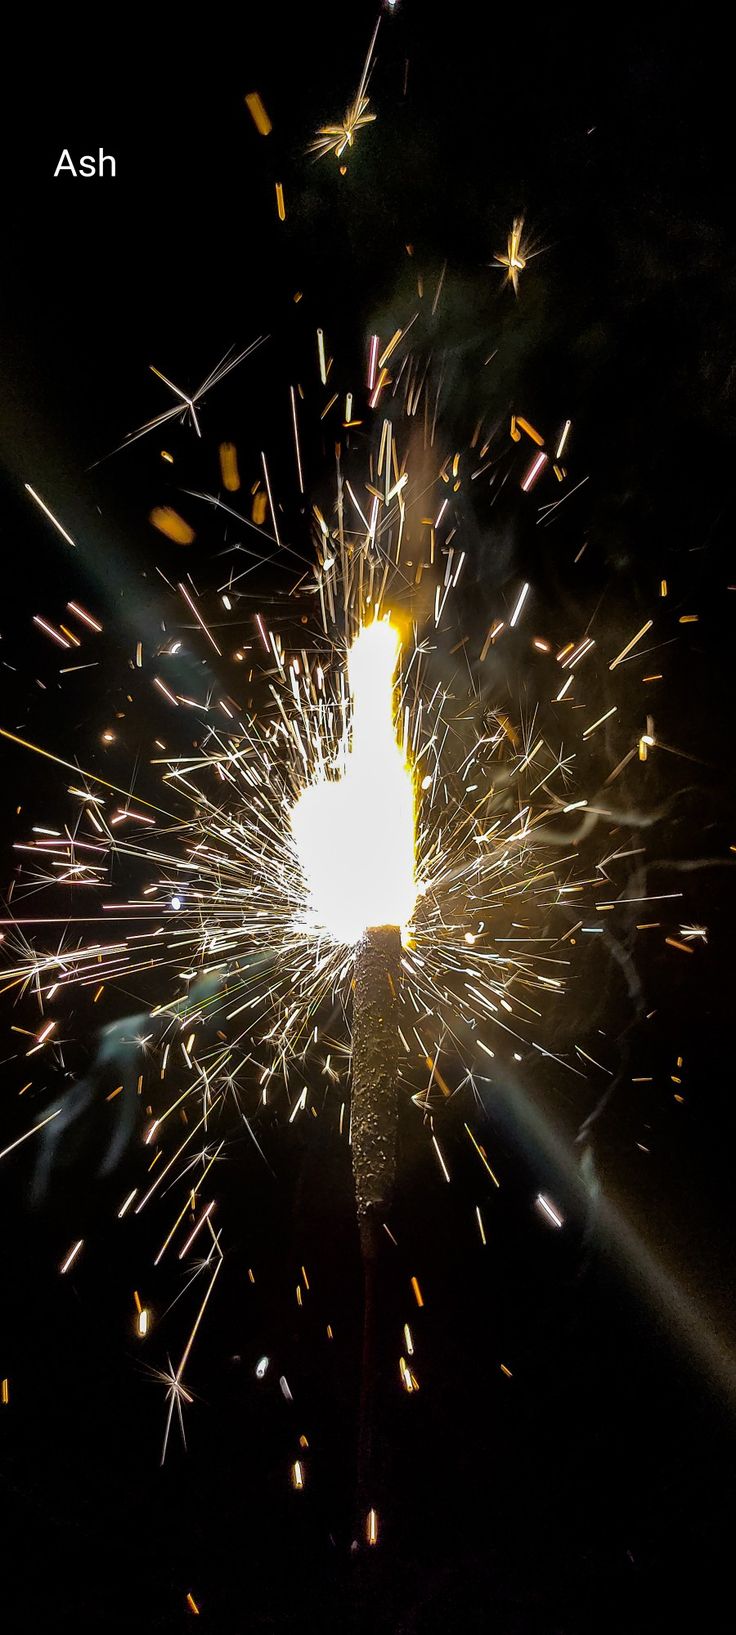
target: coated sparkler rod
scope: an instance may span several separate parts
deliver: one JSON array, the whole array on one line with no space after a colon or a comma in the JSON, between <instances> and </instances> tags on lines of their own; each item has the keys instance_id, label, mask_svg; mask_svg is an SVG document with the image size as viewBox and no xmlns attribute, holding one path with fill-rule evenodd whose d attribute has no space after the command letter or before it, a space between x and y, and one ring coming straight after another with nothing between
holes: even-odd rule
<instances>
[{"instance_id":1,"label":"coated sparkler rod","mask_svg":"<svg viewBox=\"0 0 736 1635\"><path fill-rule=\"evenodd\" d=\"M398 1005L401 962L401 936L398 926L367 928L356 948L354 979L351 1136L353 1173L364 1278L364 1314L357 1475L358 1549L375 1542L369 1517L380 1513L382 1480L380 1434L381 1406L384 1396L384 1371L381 1365L380 1260L385 1236L383 1226L395 1180L398 1115Z\"/></svg>"},{"instance_id":2,"label":"coated sparkler rod","mask_svg":"<svg viewBox=\"0 0 736 1635\"><path fill-rule=\"evenodd\" d=\"M396 1139L398 1116L397 1082L399 1045L398 1022L398 999L401 963L401 935L398 926L367 928L356 949L353 1006L352 1091L351 1139L353 1168L361 1241L367 1245L376 1229L382 1228L382 1217L389 1204L395 1173Z\"/></svg>"}]
</instances>

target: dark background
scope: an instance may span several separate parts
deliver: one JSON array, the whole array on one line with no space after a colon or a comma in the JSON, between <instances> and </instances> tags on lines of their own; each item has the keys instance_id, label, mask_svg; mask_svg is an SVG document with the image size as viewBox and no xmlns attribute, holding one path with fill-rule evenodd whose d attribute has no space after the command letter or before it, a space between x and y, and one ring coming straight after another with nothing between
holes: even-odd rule
<instances>
[{"instance_id":1,"label":"dark background","mask_svg":"<svg viewBox=\"0 0 736 1635\"><path fill-rule=\"evenodd\" d=\"M724 1353L734 1335L730 1306L732 893L726 859L733 840L731 583L734 239L729 203L730 95L723 42L669 11L515 13L405 2L382 23L372 92L379 121L361 134L346 177L303 156L316 124L338 116L357 82L375 17L372 6L279 8L197 20L113 15L103 33L25 31L5 70L0 308L2 351L1 723L123 783L146 706L128 678L134 641L176 615L155 567L173 574L181 559L146 523L152 503L184 505L158 451L172 448L190 486L215 491L217 440L237 441L245 489L265 445L278 493L291 481L284 383L306 372L316 324L324 326L346 383L360 376L366 334L395 328L408 298L407 242L430 280L447 260L447 295L434 345L444 352L458 440L468 437L479 407L470 358L500 348L484 407L517 407L537 423L573 418L576 470L591 479L554 540L517 501L498 512L496 547L476 554L470 601L526 575L554 618L602 603L622 642L653 612L662 576L670 582L667 683L653 706L661 738L696 759L657 763L644 797L667 812L651 843L653 857L709 865L655 876L658 890L685 889L682 918L709 925L709 944L690 957L639 946L640 1009L657 1011L648 1032L613 977L573 1000L629 1068L592 1135L597 1178L632 1234L618 1239L590 1210L577 1181L575 1137L592 1100L537 1064L520 1092L572 1156L560 1171L511 1092L490 1110L484 1136L504 1175L497 1195L465 1154L461 1110L447 1112L443 1137L456 1184L444 1189L425 1140L406 1124L396 1222L395 1298L415 1330L420 1395L395 1402L391 1491L372 1627L395 1631L638 1631L733 1626L724 1587L730 1542L733 1385ZM236 1148L222 1187L232 1253L192 1364L187 1456L174 1436L165 1470L157 1469L165 1405L133 1335L132 1289L145 1286L149 1227L122 1235L115 1217L128 1169L107 1186L95 1181L95 1137L41 1211L27 1205L31 1164L23 1153L4 1166L0 1375L11 1377L11 1405L0 1410L3 1606L8 1628L182 1629L191 1589L205 1630L346 1629L356 1597L349 1552L360 1280L343 1149L299 1123L263 1134L271 1171ZM169 403L148 364L193 387L224 352L265 332L269 346L211 395L202 447L178 424L95 467L129 430ZM69 595L98 610L108 631L99 678L62 678L30 615L58 618ZM57 775L3 745L3 882L11 879L13 840L54 808ZM522 211L537 249L516 303L487 265ZM119 161L115 182L51 180L62 147L93 153L100 144ZM191 571L216 584L227 536L218 520L199 511ZM23 495L29 480L81 542L72 560ZM635 1272L637 1241L681 1291L674 1299ZM330 491L329 439L307 446L315 493ZM568 1212L564 1232L546 1231L532 1207L544 1189ZM310 1439L306 1492L292 1494L287 1473L301 1432ZM242 103L257 87L275 127L263 142ZM26 1126L15 1105L16 1063L6 1064L9 1140ZM261 608L291 570L284 558L257 581ZM59 1280L58 1263L78 1235L86 1248L75 1275ZM124 711L120 745L103 752L99 733ZM302 1263L315 1293L302 1313L293 1298ZM573 590L565 567L585 536L590 543ZM685 1104L671 1098L676 1056L685 1057ZM288 221L275 221L273 180L284 182ZM426 1310L412 1310L407 1281L418 1274ZM490 1243L480 1248L472 1211L482 1204ZM165 1344L153 1332L151 1362L165 1367ZM296 512L287 521L300 548L307 536ZM262 1384L253 1375L261 1353L273 1359ZM284 1372L295 1396L287 1409L277 1385ZM256 603L242 602L243 641Z\"/></svg>"}]
</instances>

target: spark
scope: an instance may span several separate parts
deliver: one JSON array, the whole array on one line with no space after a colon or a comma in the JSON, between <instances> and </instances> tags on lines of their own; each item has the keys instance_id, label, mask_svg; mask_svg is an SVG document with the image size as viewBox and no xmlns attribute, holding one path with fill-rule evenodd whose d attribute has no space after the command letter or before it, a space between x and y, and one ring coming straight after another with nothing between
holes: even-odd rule
<instances>
[{"instance_id":1,"label":"spark","mask_svg":"<svg viewBox=\"0 0 736 1635\"><path fill-rule=\"evenodd\" d=\"M0 1161L4 1158L11 1152L24 1143L40 1130L47 1126L51 1121L59 1116L61 1109L57 1107L45 1117L23 1134L0 1151Z\"/></svg>"},{"instance_id":2,"label":"spark","mask_svg":"<svg viewBox=\"0 0 736 1635\"><path fill-rule=\"evenodd\" d=\"M83 1246L83 1240L78 1240L69 1251L60 1267L60 1271L62 1275L68 1272L76 1260Z\"/></svg>"},{"instance_id":3,"label":"spark","mask_svg":"<svg viewBox=\"0 0 736 1635\"><path fill-rule=\"evenodd\" d=\"M26 490L30 494L34 501L49 519L62 537L71 547L76 548L76 542L67 532L57 518L30 484L26 482L24 486Z\"/></svg>"},{"instance_id":4,"label":"spark","mask_svg":"<svg viewBox=\"0 0 736 1635\"><path fill-rule=\"evenodd\" d=\"M150 364L150 370L174 395L177 400L173 406L154 417L127 435L123 441L114 452L129 445L173 419L183 422L188 419L198 438L202 435L197 409L208 392L212 390L259 347L264 343L267 337L259 336L239 353L231 348L191 395L182 390L155 366Z\"/></svg>"},{"instance_id":5,"label":"spark","mask_svg":"<svg viewBox=\"0 0 736 1635\"><path fill-rule=\"evenodd\" d=\"M247 94L244 99L258 132L263 136L268 136L272 129L272 124L259 93L254 91Z\"/></svg>"},{"instance_id":6,"label":"spark","mask_svg":"<svg viewBox=\"0 0 736 1635\"><path fill-rule=\"evenodd\" d=\"M563 1219L557 1210L543 1194L538 1194L536 1201L537 1206L544 1215L558 1228L562 1227L563 1223Z\"/></svg>"},{"instance_id":7,"label":"spark","mask_svg":"<svg viewBox=\"0 0 736 1635\"><path fill-rule=\"evenodd\" d=\"M569 419L565 421L563 429L559 439L555 454L555 459L559 461L564 451L572 424Z\"/></svg>"},{"instance_id":8,"label":"spark","mask_svg":"<svg viewBox=\"0 0 736 1635\"><path fill-rule=\"evenodd\" d=\"M548 456L544 451L540 451L531 464L522 480L521 487L524 492L529 492L536 482L548 460Z\"/></svg>"},{"instance_id":9,"label":"spark","mask_svg":"<svg viewBox=\"0 0 736 1635\"><path fill-rule=\"evenodd\" d=\"M512 614L509 620L509 627L514 628L519 618L527 598L531 586L526 582L522 587Z\"/></svg>"},{"instance_id":10,"label":"spark","mask_svg":"<svg viewBox=\"0 0 736 1635\"><path fill-rule=\"evenodd\" d=\"M524 217L515 217L508 235L505 252L494 254L494 262L506 270L506 281L511 284L517 298L519 291L519 274L526 268L529 257L529 251L523 237L524 229Z\"/></svg>"},{"instance_id":11,"label":"spark","mask_svg":"<svg viewBox=\"0 0 736 1635\"><path fill-rule=\"evenodd\" d=\"M707 943L707 927L697 925L689 924L680 926L680 936L688 941L699 941L704 944Z\"/></svg>"},{"instance_id":12,"label":"spark","mask_svg":"<svg viewBox=\"0 0 736 1635\"><path fill-rule=\"evenodd\" d=\"M321 158L332 153L341 161L346 151L353 146L357 133L376 119L375 113L369 112L369 99L366 93L380 21L379 17L369 46L357 91L341 123L323 126L318 129L315 140L309 145L309 151Z\"/></svg>"},{"instance_id":13,"label":"spark","mask_svg":"<svg viewBox=\"0 0 736 1635\"><path fill-rule=\"evenodd\" d=\"M68 601L67 608L92 630L96 633L101 633L103 630L103 626L96 618L74 601Z\"/></svg>"},{"instance_id":14,"label":"spark","mask_svg":"<svg viewBox=\"0 0 736 1635\"><path fill-rule=\"evenodd\" d=\"M612 671L623 661L636 645L647 631L652 627L653 622L650 618L641 628L616 657L609 666L609 670Z\"/></svg>"}]
</instances>

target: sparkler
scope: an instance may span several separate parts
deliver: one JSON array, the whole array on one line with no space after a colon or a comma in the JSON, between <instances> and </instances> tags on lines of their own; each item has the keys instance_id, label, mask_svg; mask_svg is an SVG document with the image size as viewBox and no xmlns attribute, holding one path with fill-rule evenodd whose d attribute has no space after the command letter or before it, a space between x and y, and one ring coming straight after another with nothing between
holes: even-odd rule
<instances>
[{"instance_id":1,"label":"sparkler","mask_svg":"<svg viewBox=\"0 0 736 1635\"><path fill-rule=\"evenodd\" d=\"M353 714L351 751L342 784L324 783L305 790L294 811L292 825L310 886L316 915L328 930L356 944L353 981L351 1143L357 1210L364 1271L364 1335L357 1505L362 1519L373 1513L374 1453L377 1376L376 1310L380 1235L393 1190L398 1112L399 1037L399 991L401 976L401 928L411 919L416 897L414 874L414 796L412 777L394 735L392 682L398 654L396 633L389 624L377 622L361 630L348 655ZM372 855L379 859L378 872L364 865ZM335 837L341 850L334 858Z\"/></svg>"},{"instance_id":2,"label":"sparkler","mask_svg":"<svg viewBox=\"0 0 736 1635\"><path fill-rule=\"evenodd\" d=\"M392 680L398 654L396 633L389 624L377 622L361 631L349 652L348 663L353 706L351 746L342 782L322 782L305 789L293 810L292 827L309 884L314 920L340 941L355 944L351 1134L357 1208L364 1251L374 1253L375 1223L388 1204L393 1179L397 1105L398 1049L398 992L400 980L401 927L407 925L414 910L414 797L411 773L394 738ZM367 863L372 856L378 859L377 871Z\"/></svg>"},{"instance_id":3,"label":"sparkler","mask_svg":"<svg viewBox=\"0 0 736 1635\"><path fill-rule=\"evenodd\" d=\"M136 793L45 747L5 734L67 769L73 818L39 827L20 848L29 872L18 881L5 945L10 989L32 994L41 1017L25 1048L52 1070L68 1058L63 1029L48 1027L72 998L96 1007L120 983L155 987L138 1014L108 1027L91 1069L49 1112L44 1170L80 1119L89 1115L107 1074L121 1110L121 1140L137 1116L142 1085L157 1076L161 1089L143 1146L159 1163L119 1210L121 1216L153 1210L168 1188L210 1190L218 1172L211 1162L230 1108L254 1136L259 1109L280 1100L289 1119L305 1115L308 1093L301 1080L310 1063L342 1082L352 996L352 1143L357 1205L366 1268L374 1263L377 1235L390 1203L399 1085L404 1084L429 1122L439 1163L445 1162L431 1122L435 1098L447 1099L452 1057L465 1054L465 1019L474 1013L519 1039L535 1015L531 991L556 993L567 965L545 942L544 921L565 890L534 844L534 829L565 806L568 766L539 733L516 734L505 719L451 711L451 685L427 670L465 560L453 546L454 508L441 501L430 529L421 520L426 476L413 486L411 466L388 419L383 419L364 476L338 468L334 517L313 512L317 562L301 593L318 621L306 644L289 658L280 636L259 617L254 630L264 655L270 707L254 715L216 686L205 703L185 694L176 680L176 656L140 667L141 680L172 714L204 713L207 743L179 753L153 749L152 772L163 772L163 787ZM210 1236L215 1270L222 1256L209 1193L188 1222L181 1203L157 1242L154 1262L197 1249L202 1233ZM103 893L91 911L24 914L27 891ZM200 642L219 659L224 642L213 637L206 601L183 582L175 593ZM529 586L513 587L505 622L515 639L530 603ZM392 684L400 643L384 612L390 605L410 632L396 695ZM525 909L524 940L514 945L508 906L516 897ZM85 610L84 641L99 642L104 633L94 611ZM59 919L62 941L43 948L44 924ZM232 574L223 593L230 605L242 594ZM347 1027L333 1045L335 1004ZM130 883L111 896L104 883L110 878ZM409 549L424 565L407 573ZM187 1113L185 1132L175 1135L180 1109Z\"/></svg>"},{"instance_id":4,"label":"sparkler","mask_svg":"<svg viewBox=\"0 0 736 1635\"><path fill-rule=\"evenodd\" d=\"M70 806L17 845L22 865L4 924L5 986L18 1002L31 1000L33 1027L12 1026L23 1076L41 1069L42 1106L0 1156L38 1136L52 1155L104 1093L132 1130L144 1122L139 1183L121 1200L120 1221L145 1212L157 1222L153 1269L181 1259L202 1290L177 1363L156 1372L168 1395L164 1447L192 1398L183 1377L224 1261L216 1210L217 1162L235 1125L261 1154L257 1124L265 1106L289 1120L322 1114L309 1090L316 1076L327 1085L325 1117L345 1134L347 1063L351 1062L350 1142L366 1282L363 1442L374 1420L375 1326L371 1313L377 1255L391 1200L400 1096L427 1127L442 1184L451 1180L435 1112L464 1089L472 1103L502 1063L543 1056L584 1083L589 1069L567 1050L549 1050L545 1025L589 936L611 938L598 913L652 898L612 890L611 873L630 850L616 843L591 862L589 836L621 816L600 789L659 746L651 723L628 736L588 662L594 652L606 677L637 661L653 617L618 640L539 626L534 585L516 578L496 593L482 643L455 608L471 555L463 529L469 485L492 507L502 472L545 521L586 479L565 487L569 421L550 438L518 416L500 430L481 418L459 448L442 424L442 374L417 340L419 306L392 334L371 337L366 404L353 381L342 398L333 505L312 506L313 559L296 550L280 517L282 497L259 442L255 466L263 508L250 520L214 496L186 489L188 499L249 527L259 547L213 591L179 581L167 610L210 662L203 696L191 697L173 641L153 655L136 642L135 682L168 721L148 749L145 794L80 766L74 757L6 731L3 736L65 769ZM293 380L284 393L300 510L311 483L299 435L302 414L329 420L338 394L323 403L329 369L322 330L312 350L319 369L298 407ZM95 1031L111 993L135 987L139 1010L106 1023L93 1060L57 1098L54 1079L79 1060L61 1023L74 1010ZM227 358L191 396L155 370L177 402L124 440L130 443L177 417L201 437L200 402L248 353ZM375 31L355 98L341 126L323 127L312 151L342 156L366 123ZM522 652L532 700L517 724L501 706L510 682L497 656ZM263 563L296 566L283 595L270 594L268 608L247 600L253 572ZM247 617L253 641L239 641L231 662L258 698L252 705L239 679L222 680L232 645L211 607ZM369 1545L380 1539L369 1447L363 1446L360 1488ZM498 261L515 290L529 255L519 218ZM225 443L217 455L227 494L237 492L249 456ZM87 653L103 635L101 620L70 600ZM470 1123L464 1125L479 1172L497 1189L499 1177ZM664 942L690 953L705 941L706 927L679 925L682 942L662 929ZM67 628L36 614L39 638L69 649ZM539 1192L536 1207L558 1229L564 1220L554 1200ZM73 537L31 487L31 496L68 546ZM78 1239L59 1262L68 1277L84 1261ZM444 284L444 269L426 303L434 318ZM306 1485L307 1461L292 1465L294 1488ZM402 1385L412 1395L417 1378L403 1358ZM361 420L357 454L343 433ZM163 532L183 542L169 512ZM157 1329L147 1314L139 1339Z\"/></svg>"},{"instance_id":5,"label":"sparkler","mask_svg":"<svg viewBox=\"0 0 736 1635\"><path fill-rule=\"evenodd\" d=\"M431 482L443 495L425 523L426 462L414 480L410 455L389 419L380 419L366 470L338 468L334 515L314 511L315 569L301 581L304 604L317 622L293 656L259 614L253 632L265 659L267 708L254 714L216 684L203 702L181 691L174 657L154 659L138 673L173 719L194 712L206 722L206 743L178 752L154 748L150 760L164 786L137 793L15 735L4 734L70 771L71 820L42 825L19 847L28 872L18 880L5 943L7 985L33 996L41 1018L25 1045L35 1061L65 1063L64 1029L47 1027L74 996L95 1005L119 983L157 983L138 1016L114 1025L99 1048L100 1065L52 1110L47 1135L52 1154L94 1101L102 1067L115 1068L121 1106L136 1114L137 1088L159 1061L160 1102L144 1143L161 1162L120 1214L153 1208L165 1183L213 1182L211 1137L232 1107L254 1135L259 1108L280 1100L289 1119L305 1115L308 1093L302 1078L310 1063L340 1085L352 1034L353 1102L351 1130L358 1213L366 1251L390 1202L397 1091L402 1083L429 1124L441 1173L447 1173L432 1114L458 1082L475 1083L472 1056L546 1049L536 1036L541 1005L559 999L570 966L570 914L595 888L567 873L577 847L574 829L559 833L557 864L549 851L554 822L579 809L590 827L593 803L570 788L576 755L552 749L537 708L519 732L504 713L452 701L456 671L446 671L444 628L466 558L454 545L460 499L448 503L445 478L458 472L458 459L437 453ZM529 653L548 669L546 715L578 703L577 749L606 730L612 711L585 707L581 676L595 642L586 636L559 646L541 641ZM490 627L475 670L500 640L521 641L534 592L517 582ZM182 582L176 594L201 643L219 659L225 640L212 634L207 601ZM29 892L104 894L91 910L23 913ZM422 386L408 351L396 374L411 409ZM394 700L398 639L384 612L390 605L410 633ZM84 641L101 641L101 620L85 609ZM187 1109L188 1129L169 1146L179 1108ZM222 593L231 607L243 595L233 574ZM41 945L48 922L64 928L55 947ZM131 883L113 896L103 890L110 877ZM211 1234L211 1218L198 1213L191 1225ZM335 1044L334 1005L346 1024Z\"/></svg>"}]
</instances>

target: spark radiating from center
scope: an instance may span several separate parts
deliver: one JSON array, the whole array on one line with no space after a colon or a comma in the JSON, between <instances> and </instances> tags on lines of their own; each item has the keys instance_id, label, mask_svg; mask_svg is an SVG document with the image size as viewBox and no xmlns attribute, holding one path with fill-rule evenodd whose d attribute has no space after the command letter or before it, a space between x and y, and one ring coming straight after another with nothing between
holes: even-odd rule
<instances>
[{"instance_id":1,"label":"spark radiating from center","mask_svg":"<svg viewBox=\"0 0 736 1635\"><path fill-rule=\"evenodd\" d=\"M395 734L393 678L400 652L400 641L394 626L383 620L362 628L348 653L348 673L352 703L352 740L346 744L341 778L334 780L322 779L303 790L292 811L292 830L309 888L311 924L343 943L355 943L369 927L387 925L408 926L413 914L416 900L415 867L415 804L412 772Z\"/></svg>"}]
</instances>

